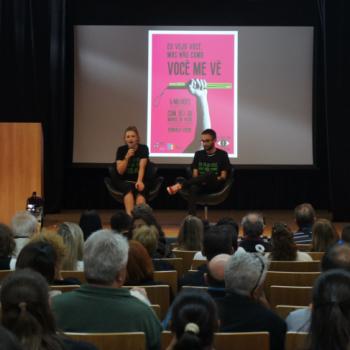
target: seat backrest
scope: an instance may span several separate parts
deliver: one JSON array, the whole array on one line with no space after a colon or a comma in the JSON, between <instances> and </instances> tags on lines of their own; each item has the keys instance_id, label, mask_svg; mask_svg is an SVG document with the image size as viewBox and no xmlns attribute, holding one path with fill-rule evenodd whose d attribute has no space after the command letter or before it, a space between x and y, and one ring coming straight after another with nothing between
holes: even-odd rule
<instances>
[{"instance_id":1,"label":"seat backrest","mask_svg":"<svg viewBox=\"0 0 350 350\"><path fill-rule=\"evenodd\" d=\"M147 293L148 299L150 300L151 304L156 304L160 305L161 311L161 316L163 320L168 310L170 303L170 287L167 285L141 285L139 286L124 286L124 288L126 288L130 289L134 287L141 287L145 289Z\"/></svg>"},{"instance_id":2,"label":"seat backrest","mask_svg":"<svg viewBox=\"0 0 350 350\"><path fill-rule=\"evenodd\" d=\"M183 260L183 265L184 271L188 271L191 267L194 255L198 252L196 251L178 250L176 249L172 251L174 253L176 257L184 259Z\"/></svg>"},{"instance_id":3,"label":"seat backrest","mask_svg":"<svg viewBox=\"0 0 350 350\"><path fill-rule=\"evenodd\" d=\"M271 261L269 265L269 270L272 271L277 271L296 272L319 272L320 270L320 261Z\"/></svg>"},{"instance_id":4,"label":"seat backrest","mask_svg":"<svg viewBox=\"0 0 350 350\"><path fill-rule=\"evenodd\" d=\"M2 280L8 275L14 271L10 270L0 270L0 281Z\"/></svg>"},{"instance_id":5,"label":"seat backrest","mask_svg":"<svg viewBox=\"0 0 350 350\"><path fill-rule=\"evenodd\" d=\"M217 350L247 349L269 350L270 347L269 342L269 332L245 332L243 333L215 333L214 340L214 348Z\"/></svg>"},{"instance_id":6,"label":"seat backrest","mask_svg":"<svg viewBox=\"0 0 350 350\"><path fill-rule=\"evenodd\" d=\"M158 281L166 283L171 287L172 292L174 296L177 294L177 286L178 274L176 270L172 270L170 271L154 271L153 275L154 281Z\"/></svg>"},{"instance_id":7,"label":"seat backrest","mask_svg":"<svg viewBox=\"0 0 350 350\"><path fill-rule=\"evenodd\" d=\"M166 262L174 268L178 273L178 278L180 278L183 274L184 273L183 260L182 258L162 258L160 259L154 259L152 260L157 260Z\"/></svg>"},{"instance_id":8,"label":"seat backrest","mask_svg":"<svg viewBox=\"0 0 350 350\"><path fill-rule=\"evenodd\" d=\"M65 335L74 340L83 341L88 342L93 344L100 350L118 350L122 349L127 350L146 350L146 338L144 332L134 332L112 333L76 333L66 332Z\"/></svg>"},{"instance_id":9,"label":"seat backrest","mask_svg":"<svg viewBox=\"0 0 350 350\"><path fill-rule=\"evenodd\" d=\"M270 300L270 285L289 286L307 286L311 287L314 285L314 281L317 279L321 272L295 272L273 271L267 271L266 278L264 282L264 290L267 300Z\"/></svg>"},{"instance_id":10,"label":"seat backrest","mask_svg":"<svg viewBox=\"0 0 350 350\"><path fill-rule=\"evenodd\" d=\"M59 291L63 292L61 293L73 291L74 290L80 288L80 285L51 285L49 286L50 290Z\"/></svg>"},{"instance_id":11,"label":"seat backrest","mask_svg":"<svg viewBox=\"0 0 350 350\"><path fill-rule=\"evenodd\" d=\"M272 307L276 307L278 305L295 305L306 306L310 304L312 299L312 287L290 286L280 286L272 285L270 288L270 303Z\"/></svg>"},{"instance_id":12,"label":"seat backrest","mask_svg":"<svg viewBox=\"0 0 350 350\"><path fill-rule=\"evenodd\" d=\"M62 277L65 278L72 278L70 277L77 279L82 283L86 283L86 279L84 271L65 270L62 270L61 273Z\"/></svg>"},{"instance_id":13,"label":"seat backrest","mask_svg":"<svg viewBox=\"0 0 350 350\"><path fill-rule=\"evenodd\" d=\"M298 250L308 252L311 250L312 246L312 244L311 243L299 244L297 242L296 246Z\"/></svg>"},{"instance_id":14,"label":"seat backrest","mask_svg":"<svg viewBox=\"0 0 350 350\"><path fill-rule=\"evenodd\" d=\"M199 267L208 263L208 261L206 260L193 260L190 268L192 270L198 270Z\"/></svg>"},{"instance_id":15,"label":"seat backrest","mask_svg":"<svg viewBox=\"0 0 350 350\"><path fill-rule=\"evenodd\" d=\"M240 349L253 350L257 349L262 350L269 350L269 332L245 332L243 333L215 333L214 338L214 348L217 350L225 350ZM173 334L168 331L163 331L161 337L161 349L166 350L170 344L173 338Z\"/></svg>"},{"instance_id":16,"label":"seat backrest","mask_svg":"<svg viewBox=\"0 0 350 350\"><path fill-rule=\"evenodd\" d=\"M312 258L314 260L322 260L323 257L325 253L323 252L307 252L307 254L309 254Z\"/></svg>"},{"instance_id":17,"label":"seat backrest","mask_svg":"<svg viewBox=\"0 0 350 350\"><path fill-rule=\"evenodd\" d=\"M151 307L158 318L159 320L163 320L161 318L161 310L160 305L156 304L151 304Z\"/></svg>"},{"instance_id":18,"label":"seat backrest","mask_svg":"<svg viewBox=\"0 0 350 350\"><path fill-rule=\"evenodd\" d=\"M286 319L288 315L292 312L297 310L307 308L304 306L286 305L277 305L275 308L276 312L282 319Z\"/></svg>"},{"instance_id":19,"label":"seat backrest","mask_svg":"<svg viewBox=\"0 0 350 350\"><path fill-rule=\"evenodd\" d=\"M309 333L299 332L287 332L286 337L285 346L285 350L304 350L306 346L306 342L308 334Z\"/></svg>"}]
</instances>

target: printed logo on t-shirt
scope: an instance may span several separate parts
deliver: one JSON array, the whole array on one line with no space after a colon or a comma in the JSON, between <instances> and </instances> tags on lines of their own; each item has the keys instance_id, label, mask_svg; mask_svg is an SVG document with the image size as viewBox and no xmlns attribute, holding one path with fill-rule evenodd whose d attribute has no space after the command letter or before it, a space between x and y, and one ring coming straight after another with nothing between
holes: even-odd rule
<instances>
[{"instance_id":1,"label":"printed logo on t-shirt","mask_svg":"<svg viewBox=\"0 0 350 350\"><path fill-rule=\"evenodd\" d=\"M203 175L207 173L212 173L217 174L218 172L218 163L214 162L213 163L203 162L200 161L198 164L198 170L200 175Z\"/></svg>"},{"instance_id":2,"label":"printed logo on t-shirt","mask_svg":"<svg viewBox=\"0 0 350 350\"><path fill-rule=\"evenodd\" d=\"M138 174L139 166L139 158L132 157L129 161L127 168L126 173L130 175Z\"/></svg>"}]
</instances>

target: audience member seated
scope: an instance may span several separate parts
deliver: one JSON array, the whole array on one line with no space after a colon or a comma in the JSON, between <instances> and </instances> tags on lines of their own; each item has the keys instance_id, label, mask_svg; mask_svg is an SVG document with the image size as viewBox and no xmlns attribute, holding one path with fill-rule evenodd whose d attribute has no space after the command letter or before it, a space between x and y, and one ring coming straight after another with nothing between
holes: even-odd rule
<instances>
[{"instance_id":1,"label":"audience member seated","mask_svg":"<svg viewBox=\"0 0 350 350\"><path fill-rule=\"evenodd\" d=\"M12 333L2 326L0 326L0 349L7 350L24 350L23 348L13 333Z\"/></svg>"},{"instance_id":2,"label":"audience member seated","mask_svg":"<svg viewBox=\"0 0 350 350\"><path fill-rule=\"evenodd\" d=\"M219 254L210 260L208 264L208 272L204 276L206 283L208 287L208 292L213 298L217 298L224 297L226 293L225 288L225 284L224 273L226 265L231 256L227 254Z\"/></svg>"},{"instance_id":3,"label":"audience member seated","mask_svg":"<svg viewBox=\"0 0 350 350\"><path fill-rule=\"evenodd\" d=\"M341 236L341 240L346 243L350 243L350 225L345 225L342 230Z\"/></svg>"},{"instance_id":4,"label":"audience member seated","mask_svg":"<svg viewBox=\"0 0 350 350\"><path fill-rule=\"evenodd\" d=\"M267 271L268 264L266 258L257 254L251 254L240 248L230 258L226 265L225 272L225 283L227 293L225 297L216 300L218 306L220 323L220 330L224 332L247 332L268 331L270 334L270 350L276 350L284 349L284 341L286 329L286 323L274 313L267 308L267 302L263 295L263 286Z\"/></svg>"},{"instance_id":5,"label":"audience member seated","mask_svg":"<svg viewBox=\"0 0 350 350\"><path fill-rule=\"evenodd\" d=\"M3 224L0 223L0 270L9 270L10 268L10 263L13 258L14 253L16 248L16 244L14 238L12 230L7 225Z\"/></svg>"},{"instance_id":6,"label":"audience member seated","mask_svg":"<svg viewBox=\"0 0 350 350\"><path fill-rule=\"evenodd\" d=\"M181 223L177 239L178 247L172 250L200 251L202 247L203 233L203 223L201 219L195 216L191 215L187 215Z\"/></svg>"},{"instance_id":7,"label":"audience member seated","mask_svg":"<svg viewBox=\"0 0 350 350\"><path fill-rule=\"evenodd\" d=\"M83 258L83 251L84 239L83 232L79 225L69 222L65 222L59 225L57 233L62 237L65 245L65 255L63 259L62 266L62 270L73 270L84 271Z\"/></svg>"},{"instance_id":8,"label":"audience member seated","mask_svg":"<svg viewBox=\"0 0 350 350\"><path fill-rule=\"evenodd\" d=\"M15 272L7 276L2 283L1 294L1 317L2 325L13 332L26 350L48 349L57 350L78 349L82 350L97 349L92 345L85 343L73 341L56 332L56 327L53 315L50 309L49 301L48 286L44 278L38 273L30 269L24 269ZM9 348L0 348L4 350Z\"/></svg>"},{"instance_id":9,"label":"audience member seated","mask_svg":"<svg viewBox=\"0 0 350 350\"><path fill-rule=\"evenodd\" d=\"M309 350L349 349L350 339L350 274L348 271L340 270L332 270L324 273L316 280L313 291L311 323L308 346L305 348Z\"/></svg>"},{"instance_id":10,"label":"audience member seated","mask_svg":"<svg viewBox=\"0 0 350 350\"><path fill-rule=\"evenodd\" d=\"M207 258L208 262L218 254L233 254L233 238L231 230L224 226L214 226L204 232L203 243L203 255ZM198 271L194 272L189 272L185 273L183 277L179 279L179 287L186 286L204 286L206 285L204 277L204 274L208 272L207 264L204 264L198 268Z\"/></svg>"},{"instance_id":11,"label":"audience member seated","mask_svg":"<svg viewBox=\"0 0 350 350\"><path fill-rule=\"evenodd\" d=\"M130 240L129 243L129 248L127 268L127 273L126 278L125 285L132 285L136 286L141 285L151 285L155 284L153 276L154 269L153 268L152 260L144 246L138 241Z\"/></svg>"},{"instance_id":12,"label":"audience member seated","mask_svg":"<svg viewBox=\"0 0 350 350\"><path fill-rule=\"evenodd\" d=\"M146 225L142 225L132 231L133 233L133 239L141 243L146 249L149 255L152 259L153 265L155 271L163 271L174 270L174 267L165 261L159 260L159 256L157 252L157 247L159 243L158 235L158 231L155 225L150 226Z\"/></svg>"},{"instance_id":13,"label":"audience member seated","mask_svg":"<svg viewBox=\"0 0 350 350\"><path fill-rule=\"evenodd\" d=\"M11 221L11 227L14 234L16 245L15 256L17 256L24 245L28 243L31 237L40 230L40 225L35 217L30 213L26 211L20 211L15 214Z\"/></svg>"},{"instance_id":14,"label":"audience member seated","mask_svg":"<svg viewBox=\"0 0 350 350\"><path fill-rule=\"evenodd\" d=\"M332 245L337 242L339 238L334 226L329 220L325 219L318 219L314 224L312 228L313 235L312 236L312 244L311 251L318 252L325 252Z\"/></svg>"},{"instance_id":15,"label":"audience member seated","mask_svg":"<svg viewBox=\"0 0 350 350\"><path fill-rule=\"evenodd\" d=\"M350 244L345 243L343 244L336 244L332 246L329 250L325 252L321 262L321 269L322 273L334 269L342 269L346 270L350 272ZM307 308L299 309L290 313L286 319L288 331L303 332L308 332L310 327L311 308L309 307Z\"/></svg>"},{"instance_id":16,"label":"audience member seated","mask_svg":"<svg viewBox=\"0 0 350 350\"><path fill-rule=\"evenodd\" d=\"M126 278L128 254L128 242L124 237L111 230L99 230L91 235L84 244L84 258L85 276L88 283L83 285L79 289L56 296L52 300L52 308L56 318L58 327L64 331L77 332L145 332L148 349L159 349L160 341L161 325L153 311L145 304L131 295L129 290L123 287Z\"/></svg>"},{"instance_id":17,"label":"audience member seated","mask_svg":"<svg viewBox=\"0 0 350 350\"><path fill-rule=\"evenodd\" d=\"M98 213L94 210L86 210L81 214L79 222L79 226L80 226L83 232L84 236L84 241L86 241L89 236L94 232L98 230L102 229L102 224L101 219Z\"/></svg>"},{"instance_id":18,"label":"audience member seated","mask_svg":"<svg viewBox=\"0 0 350 350\"><path fill-rule=\"evenodd\" d=\"M185 350L192 349L213 350L214 333L218 330L218 320L217 311L215 303L207 293L198 291L196 292L192 291L190 292L183 292L178 295L173 304L173 312L171 325L171 329L174 336L172 341L167 350Z\"/></svg>"},{"instance_id":19,"label":"audience member seated","mask_svg":"<svg viewBox=\"0 0 350 350\"><path fill-rule=\"evenodd\" d=\"M110 220L111 229L117 233L121 234L126 237L128 237L128 235L131 225L131 217L123 210L118 210L113 215Z\"/></svg>"},{"instance_id":20,"label":"audience member seated","mask_svg":"<svg viewBox=\"0 0 350 350\"><path fill-rule=\"evenodd\" d=\"M160 258L169 257L173 257L172 253L166 242L165 235L161 227L154 216L144 211L137 211L133 217L130 228L129 239L133 237L132 231L137 228L143 225L151 226L155 226L158 231L158 242L157 249L155 257Z\"/></svg>"},{"instance_id":21,"label":"audience member seated","mask_svg":"<svg viewBox=\"0 0 350 350\"><path fill-rule=\"evenodd\" d=\"M147 213L145 214L153 215L153 210L151 206L149 204L145 203L139 203L141 204L136 204L133 209L131 213L132 213L132 216L136 216L141 213Z\"/></svg>"},{"instance_id":22,"label":"audience member seated","mask_svg":"<svg viewBox=\"0 0 350 350\"><path fill-rule=\"evenodd\" d=\"M267 240L266 240L261 237L263 233L265 224L264 225L264 220L263 216L259 213L249 213L243 217L241 224L243 231L243 238L239 244L242 248L248 252L257 252L262 253L270 250L270 246Z\"/></svg>"},{"instance_id":23,"label":"audience member seated","mask_svg":"<svg viewBox=\"0 0 350 350\"><path fill-rule=\"evenodd\" d=\"M233 218L229 217L224 217L220 219L219 219L216 224L217 226L226 225L231 225L233 227L234 231L238 237L239 230L239 226L235 220Z\"/></svg>"},{"instance_id":24,"label":"audience member seated","mask_svg":"<svg viewBox=\"0 0 350 350\"><path fill-rule=\"evenodd\" d=\"M80 281L74 278L68 278L64 279L61 274L61 268L63 259L65 255L65 247L62 238L57 234L49 232L45 232L33 236L31 240L21 251L16 263L16 269L31 268L44 276L49 284L54 285L75 285L80 284Z\"/></svg>"},{"instance_id":25,"label":"audience member seated","mask_svg":"<svg viewBox=\"0 0 350 350\"><path fill-rule=\"evenodd\" d=\"M297 206L294 211L295 215L295 219L298 229L294 234L294 240L296 244L307 244L311 243L312 239L312 227L316 219L315 211L312 205L308 203L304 203Z\"/></svg>"},{"instance_id":26,"label":"audience member seated","mask_svg":"<svg viewBox=\"0 0 350 350\"><path fill-rule=\"evenodd\" d=\"M293 261L313 261L312 257L308 253L298 251L295 243L293 237L293 233L286 224L282 223L275 223L272 228L271 241L271 253L266 253L266 258L267 256L270 260Z\"/></svg>"}]
</instances>

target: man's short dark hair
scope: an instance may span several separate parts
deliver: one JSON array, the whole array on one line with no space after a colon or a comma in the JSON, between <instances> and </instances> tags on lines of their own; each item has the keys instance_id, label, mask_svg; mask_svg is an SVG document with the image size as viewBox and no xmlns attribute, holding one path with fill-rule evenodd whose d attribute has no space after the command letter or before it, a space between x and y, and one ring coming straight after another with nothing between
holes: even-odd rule
<instances>
[{"instance_id":1,"label":"man's short dark hair","mask_svg":"<svg viewBox=\"0 0 350 350\"><path fill-rule=\"evenodd\" d=\"M310 203L305 203L298 205L295 209L295 219L298 226L300 228L313 225L313 224L315 220L315 211L313 207Z\"/></svg>"},{"instance_id":2,"label":"man's short dark hair","mask_svg":"<svg viewBox=\"0 0 350 350\"><path fill-rule=\"evenodd\" d=\"M212 138L213 139L215 140L217 137L216 132L212 129L206 129L200 134L203 135L210 135Z\"/></svg>"},{"instance_id":3,"label":"man's short dark hair","mask_svg":"<svg viewBox=\"0 0 350 350\"><path fill-rule=\"evenodd\" d=\"M128 231L131 225L131 218L125 211L119 210L110 218L111 229L119 233L123 232Z\"/></svg>"},{"instance_id":4,"label":"man's short dark hair","mask_svg":"<svg viewBox=\"0 0 350 350\"><path fill-rule=\"evenodd\" d=\"M321 268L323 272L328 270L341 268L346 270L350 272L350 244L346 243L341 244L337 243L330 248L326 251L322 259L321 264Z\"/></svg>"},{"instance_id":5,"label":"man's short dark hair","mask_svg":"<svg viewBox=\"0 0 350 350\"><path fill-rule=\"evenodd\" d=\"M209 262L214 256L220 254L233 254L233 240L232 231L226 226L212 226L208 230L204 232L203 243L203 252Z\"/></svg>"},{"instance_id":6,"label":"man's short dark hair","mask_svg":"<svg viewBox=\"0 0 350 350\"><path fill-rule=\"evenodd\" d=\"M230 221L226 221L223 219L217 222L216 226L218 226L222 227L222 230L227 230L232 236L232 245L235 252L238 248L238 224L235 222Z\"/></svg>"}]
</instances>

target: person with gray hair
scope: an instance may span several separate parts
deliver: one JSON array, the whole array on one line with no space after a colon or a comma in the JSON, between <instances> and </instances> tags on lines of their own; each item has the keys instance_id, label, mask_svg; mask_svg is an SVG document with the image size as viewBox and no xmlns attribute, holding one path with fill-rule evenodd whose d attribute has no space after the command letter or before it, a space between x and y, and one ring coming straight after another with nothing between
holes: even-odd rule
<instances>
[{"instance_id":1,"label":"person with gray hair","mask_svg":"<svg viewBox=\"0 0 350 350\"><path fill-rule=\"evenodd\" d=\"M267 303L263 301L263 286L268 267L267 259L258 253L249 253L240 248L229 258L225 266L225 279L226 293L225 297L216 300L218 306L221 332L251 332L266 331L270 333L270 350L276 350L284 349L284 343L287 323L266 307Z\"/></svg>"},{"instance_id":2,"label":"person with gray hair","mask_svg":"<svg viewBox=\"0 0 350 350\"><path fill-rule=\"evenodd\" d=\"M261 237L263 233L265 225L263 214L255 212L251 212L244 216L241 223L242 228L244 237L240 243L240 247L241 247L248 252L257 252L262 253L270 250L270 245L267 240L265 240Z\"/></svg>"},{"instance_id":3,"label":"person with gray hair","mask_svg":"<svg viewBox=\"0 0 350 350\"><path fill-rule=\"evenodd\" d=\"M40 225L36 218L32 214L27 211L18 211L12 218L11 223L11 227L13 231L16 244L16 248L14 254L17 257L21 249L28 243L30 239L34 234L38 232Z\"/></svg>"},{"instance_id":4,"label":"person with gray hair","mask_svg":"<svg viewBox=\"0 0 350 350\"><path fill-rule=\"evenodd\" d=\"M148 349L159 349L160 341L161 325L151 308L143 302L131 295L129 290L122 287L125 281L129 246L125 238L111 230L103 229L95 232L86 240L84 247L84 264L87 283L76 290L56 296L52 300L52 308L55 315L58 327L63 331L78 332L145 332Z\"/></svg>"}]
</instances>

